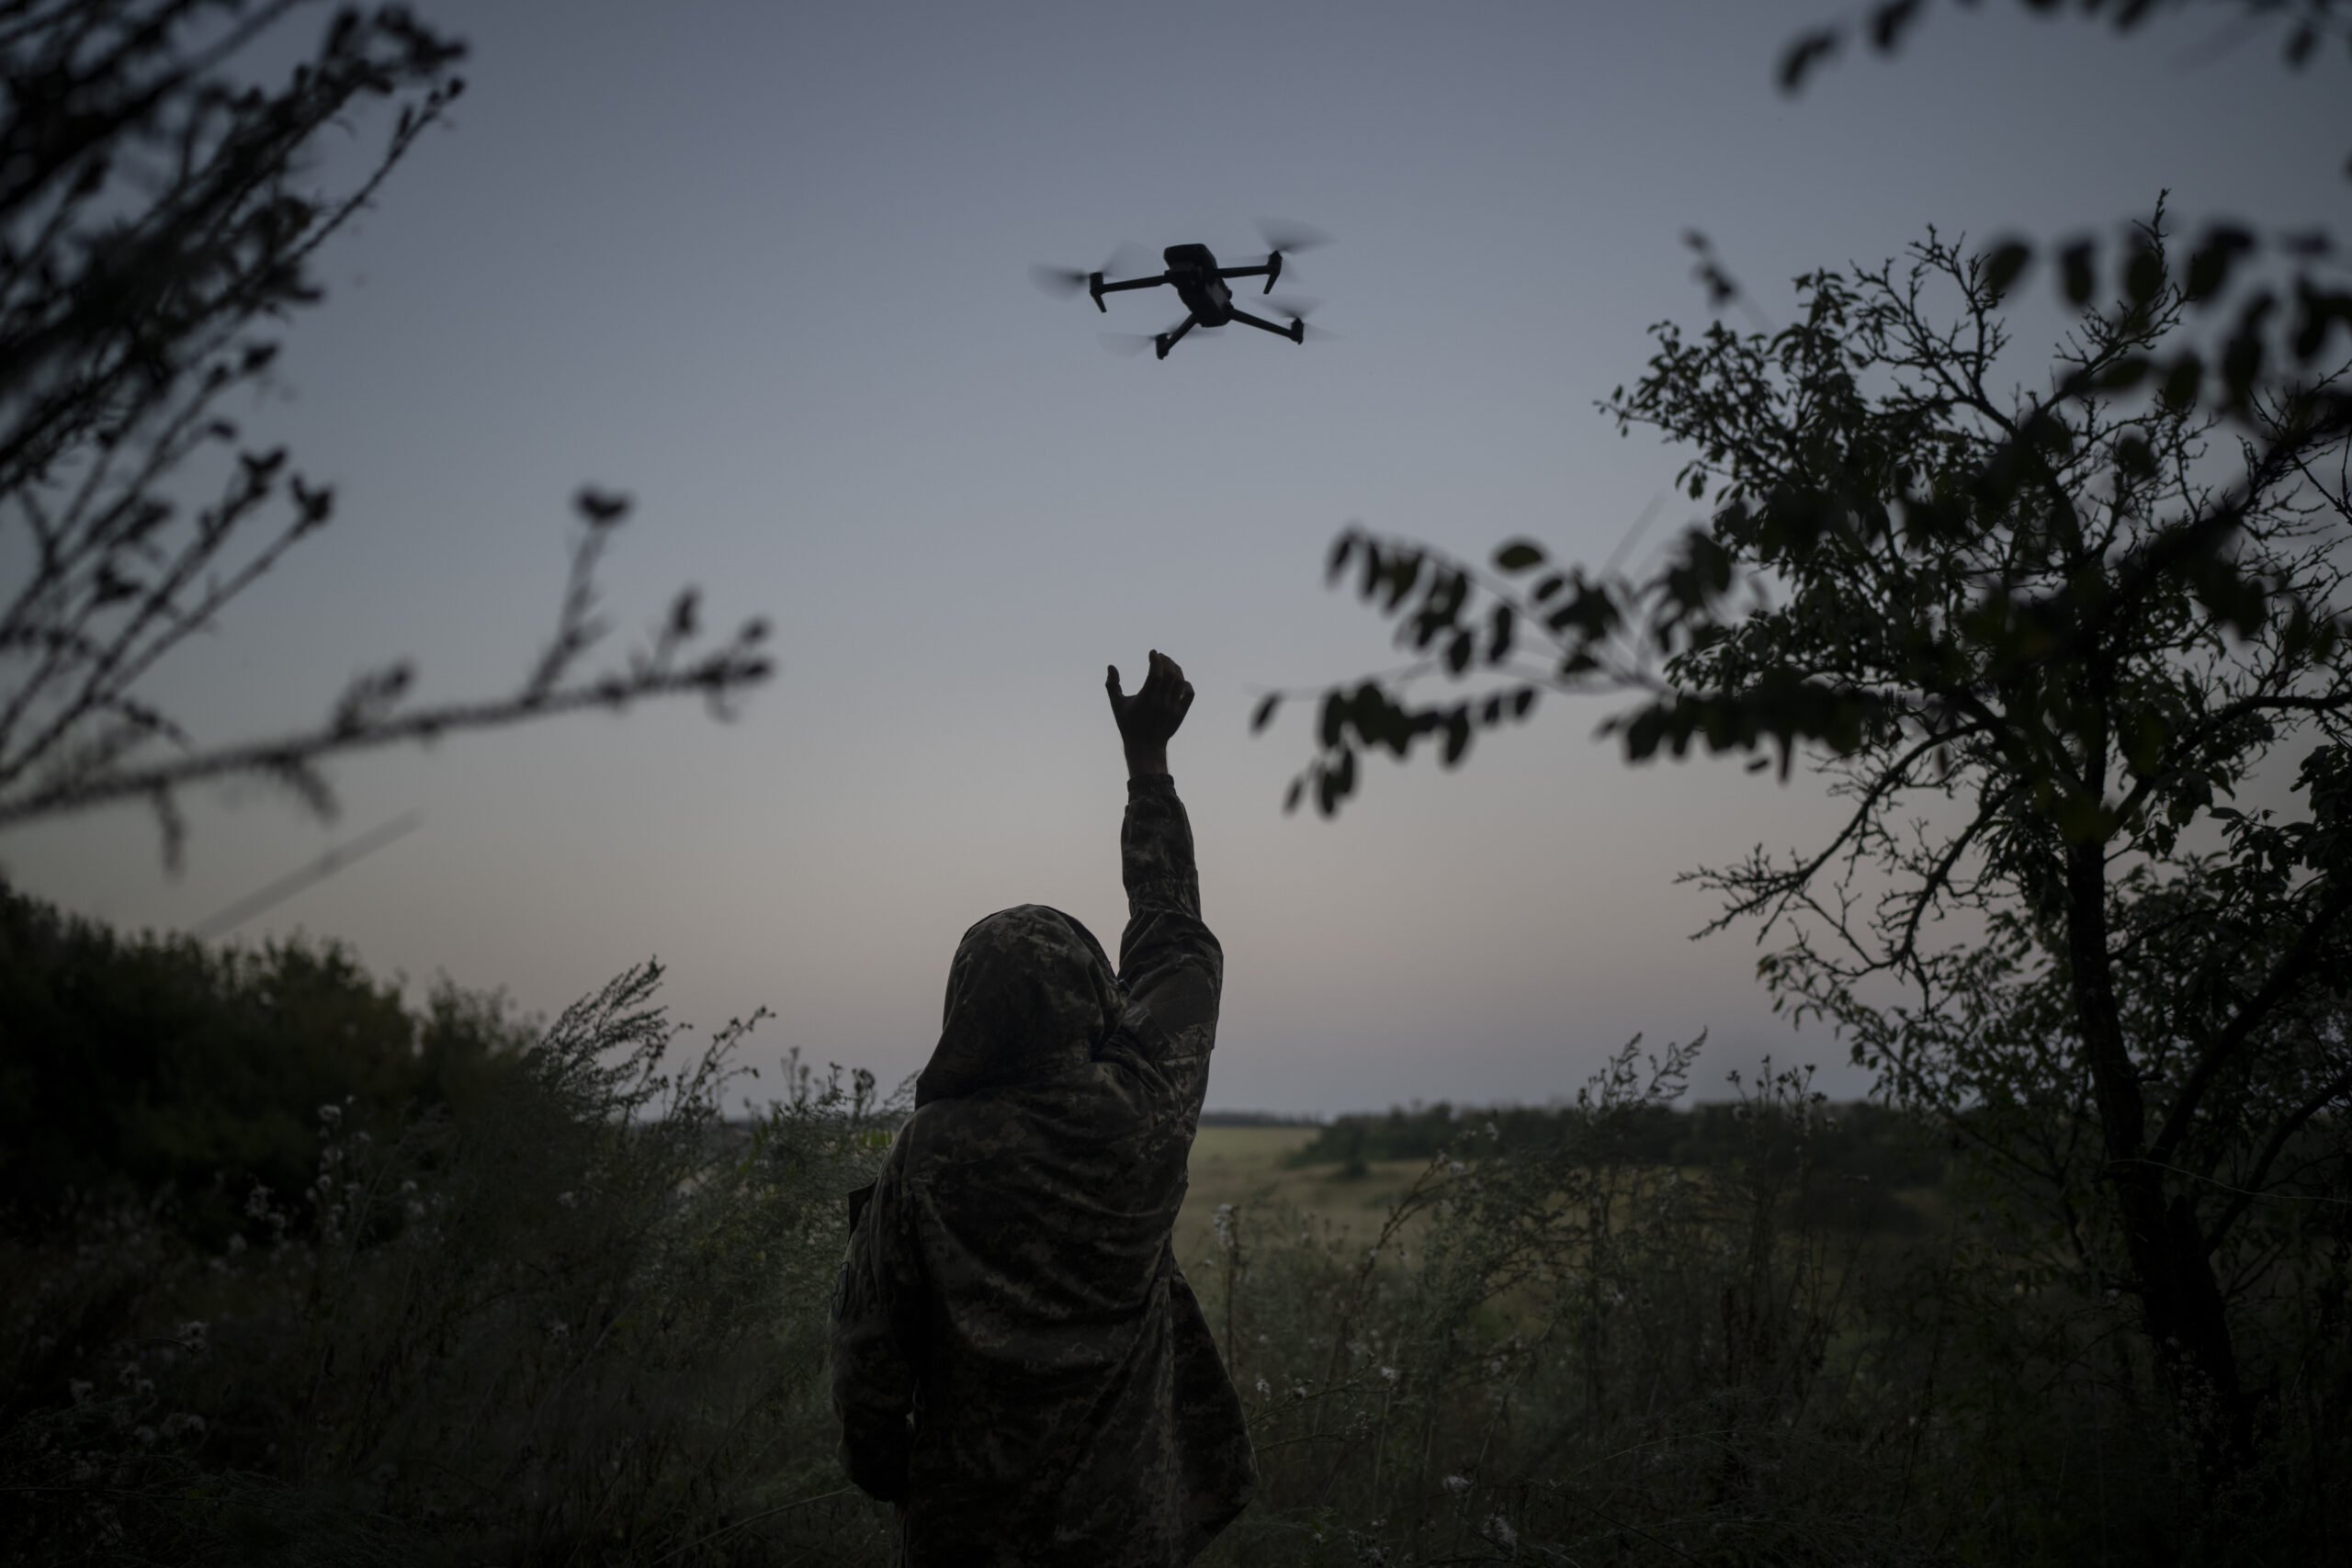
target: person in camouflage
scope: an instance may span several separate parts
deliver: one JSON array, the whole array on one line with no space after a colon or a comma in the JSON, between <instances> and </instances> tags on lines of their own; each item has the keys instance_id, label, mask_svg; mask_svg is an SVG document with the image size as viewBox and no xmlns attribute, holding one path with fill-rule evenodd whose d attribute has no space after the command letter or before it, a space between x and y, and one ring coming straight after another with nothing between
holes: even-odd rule
<instances>
[{"instance_id":1,"label":"person in camouflage","mask_svg":"<svg viewBox=\"0 0 2352 1568\"><path fill-rule=\"evenodd\" d=\"M1206 1081L1221 991L1222 949L1202 920L1190 826L1167 769L1166 748L1193 696L1177 663L1154 651L1143 687L1124 696L1115 667L1106 682L1131 774L1121 846L1130 911L1115 975L1097 941L1072 917L1035 904L997 912L967 931L950 968L941 1038L876 1185L853 1197L853 1231L832 1306L832 1394L844 1467L858 1487L898 1505L897 1562L913 1567L1172 1568L1191 1561L1248 1504L1256 1478L1239 1401L1170 1243Z\"/></svg>"}]
</instances>

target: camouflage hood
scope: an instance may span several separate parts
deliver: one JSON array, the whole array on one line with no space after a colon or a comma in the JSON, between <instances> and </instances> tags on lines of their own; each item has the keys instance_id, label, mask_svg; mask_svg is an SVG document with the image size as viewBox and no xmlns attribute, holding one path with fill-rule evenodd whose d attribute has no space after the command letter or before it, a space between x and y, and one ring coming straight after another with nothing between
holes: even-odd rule
<instances>
[{"instance_id":1,"label":"camouflage hood","mask_svg":"<svg viewBox=\"0 0 2352 1568\"><path fill-rule=\"evenodd\" d=\"M988 1088L1038 1080L1089 1061L1119 1023L1125 1000L1103 949L1080 921L1048 906L1023 905L992 914L966 931L952 964L945 994L942 1034L930 1062L917 1079L917 1106Z\"/></svg>"}]
</instances>

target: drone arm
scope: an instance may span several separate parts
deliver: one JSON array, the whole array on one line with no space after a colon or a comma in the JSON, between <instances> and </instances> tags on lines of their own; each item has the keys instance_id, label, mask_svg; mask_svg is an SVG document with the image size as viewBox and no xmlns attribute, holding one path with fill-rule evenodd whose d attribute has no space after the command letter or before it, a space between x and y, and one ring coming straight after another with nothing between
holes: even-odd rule
<instances>
[{"instance_id":1,"label":"drone arm","mask_svg":"<svg viewBox=\"0 0 2352 1568\"><path fill-rule=\"evenodd\" d=\"M1170 348L1197 324L1199 318L1196 313L1188 313L1186 319L1172 330L1157 335L1154 340L1157 357L1162 360L1166 358Z\"/></svg>"},{"instance_id":2,"label":"drone arm","mask_svg":"<svg viewBox=\"0 0 2352 1568\"><path fill-rule=\"evenodd\" d=\"M1239 277L1262 276L1267 279L1262 293L1270 293L1282 271L1283 258L1280 251L1270 253L1266 263L1259 265L1218 269L1218 276L1227 279Z\"/></svg>"},{"instance_id":3,"label":"drone arm","mask_svg":"<svg viewBox=\"0 0 2352 1568\"><path fill-rule=\"evenodd\" d=\"M1296 343L1303 343L1303 331L1300 321L1295 320L1290 326L1285 327L1238 309L1232 309L1229 312L1230 320L1248 324Z\"/></svg>"},{"instance_id":4,"label":"drone arm","mask_svg":"<svg viewBox=\"0 0 2352 1568\"><path fill-rule=\"evenodd\" d=\"M1114 283L1094 283L1090 285L1091 291L1095 293L1099 303L1099 295L1103 294L1159 287L1169 282L1168 275L1164 275Z\"/></svg>"}]
</instances>

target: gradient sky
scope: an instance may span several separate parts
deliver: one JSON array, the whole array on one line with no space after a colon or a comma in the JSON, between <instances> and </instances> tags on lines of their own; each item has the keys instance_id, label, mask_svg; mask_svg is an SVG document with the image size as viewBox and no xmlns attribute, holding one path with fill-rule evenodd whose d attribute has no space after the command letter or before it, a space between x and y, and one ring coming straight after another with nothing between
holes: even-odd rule
<instances>
[{"instance_id":1,"label":"gradient sky","mask_svg":"<svg viewBox=\"0 0 2352 1568\"><path fill-rule=\"evenodd\" d=\"M1779 51L1825 4L995 6L501 3L423 7L472 44L469 95L324 264L330 301L294 326L281 389L243 418L341 491L340 518L153 688L202 738L225 740L321 713L353 670L413 651L428 695L480 696L514 685L554 618L571 491L593 480L638 498L605 580L625 625L648 624L678 582L701 582L715 620L771 615L782 673L728 726L684 702L342 763L334 826L249 785L196 801L187 868L167 877L148 819L116 810L0 840L7 874L69 907L131 927L186 928L335 842L413 809L422 829L239 930L345 938L377 971L490 987L550 1011L649 953L668 964L673 1013L705 1027L764 1005L750 1063L793 1046L898 1078L928 1055L948 958L968 922L1009 902L1056 903L1116 942L1122 765L1099 681L1158 646L1182 659L1200 697L1173 752L1229 975L1211 1105L1328 1112L1419 1099L1541 1100L1569 1093L1626 1036L1713 1036L1702 1092L1764 1053L1823 1063L1834 1091L1861 1089L1838 1043L1770 1016L1745 933L1688 942L1713 907L1678 871L1813 835L1828 818L1819 789L1703 762L1629 769L1589 732L1602 707L1554 703L1534 727L1486 739L1462 772L1381 767L1338 823L1278 809L1306 749L1303 711L1255 740L1245 725L1256 692L1362 672L1390 660L1381 622L1320 583L1324 549L1350 519L1479 553L1520 532L1598 560L1654 502L1670 531L1672 450L1617 435L1592 403L1643 367L1648 322L1706 319L1680 234L1701 228L1775 321L1801 269L1891 255L1930 223L1972 235L2116 226L2171 187L2176 214L2344 227L2352 118L2338 60L2290 76L2270 36L2224 50L2211 17L2180 18L2124 42L2084 22L1937 9L1899 60L1847 59L1790 101L1771 83ZM1245 262L1257 213L1309 220L1340 237L1283 280L1340 339L1298 348L1236 327L1158 362L1104 355L1095 330L1153 331L1172 317L1161 295L1114 298L1110 320L1028 287L1029 263L1093 266L1119 242L1203 242Z\"/></svg>"}]
</instances>

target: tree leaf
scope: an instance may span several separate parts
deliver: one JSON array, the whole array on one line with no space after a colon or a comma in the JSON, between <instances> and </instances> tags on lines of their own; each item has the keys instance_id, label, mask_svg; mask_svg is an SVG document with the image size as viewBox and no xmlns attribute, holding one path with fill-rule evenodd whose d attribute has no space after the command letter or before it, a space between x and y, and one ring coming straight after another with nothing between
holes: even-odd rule
<instances>
[{"instance_id":1,"label":"tree leaf","mask_svg":"<svg viewBox=\"0 0 2352 1568\"><path fill-rule=\"evenodd\" d=\"M2032 259L2032 247L2025 242L2013 240L2003 243L1995 249L1984 262L1984 287L1991 297L1997 299L2005 296Z\"/></svg>"},{"instance_id":2,"label":"tree leaf","mask_svg":"<svg viewBox=\"0 0 2352 1568\"><path fill-rule=\"evenodd\" d=\"M2069 303L2080 307L2089 300L2096 287L2094 265L2096 243L2086 240L2076 242L2065 247L2060 254L2064 292Z\"/></svg>"}]
</instances>

